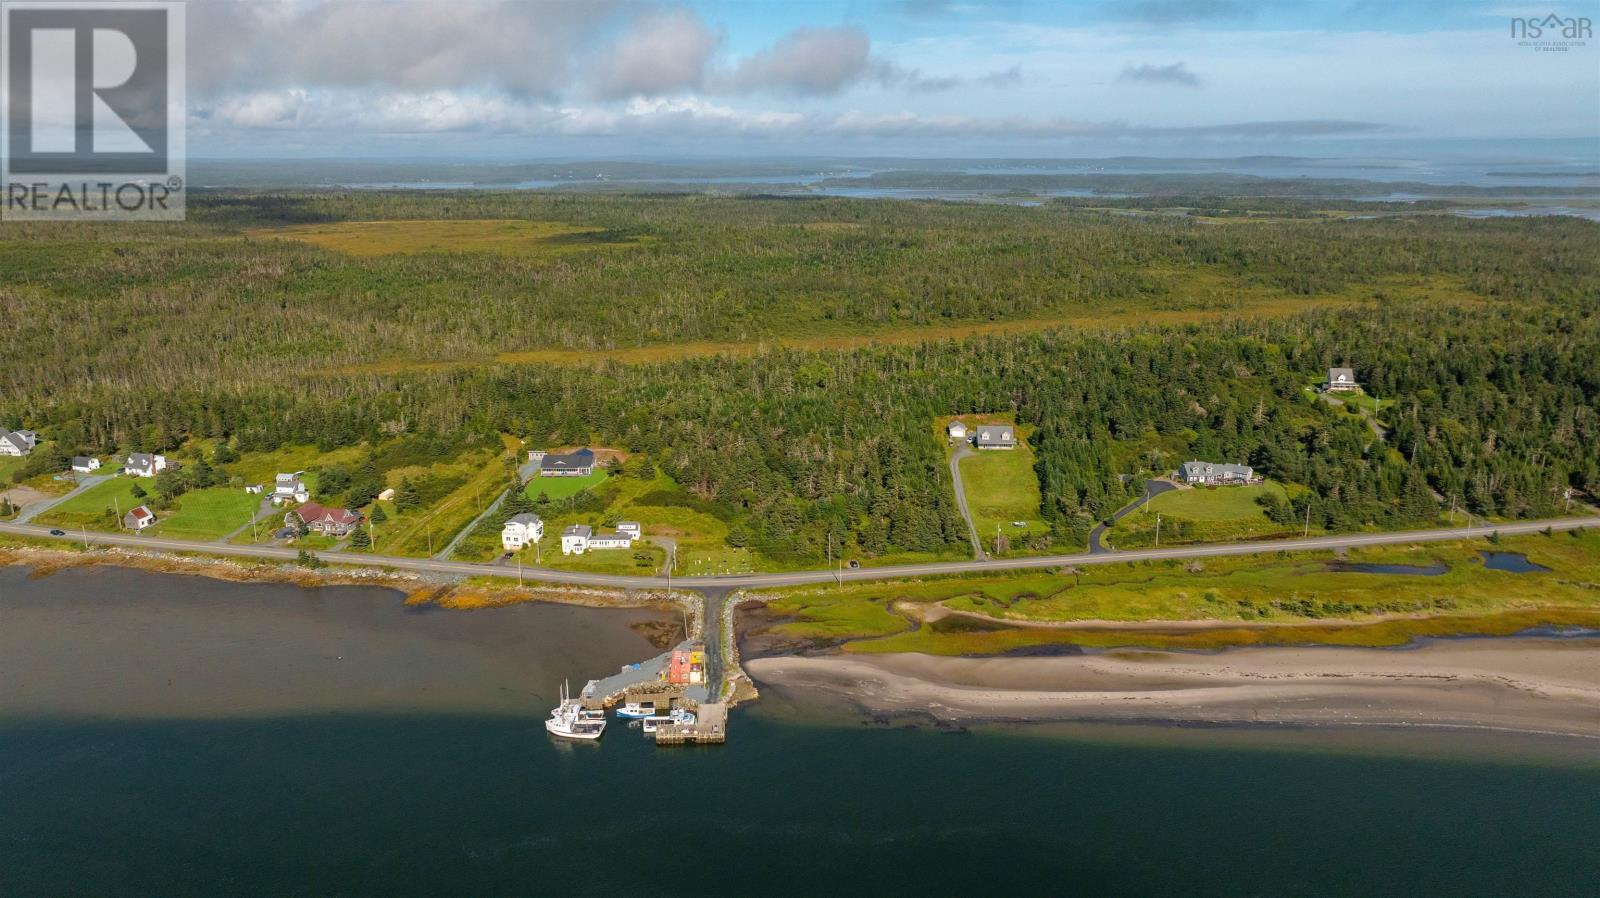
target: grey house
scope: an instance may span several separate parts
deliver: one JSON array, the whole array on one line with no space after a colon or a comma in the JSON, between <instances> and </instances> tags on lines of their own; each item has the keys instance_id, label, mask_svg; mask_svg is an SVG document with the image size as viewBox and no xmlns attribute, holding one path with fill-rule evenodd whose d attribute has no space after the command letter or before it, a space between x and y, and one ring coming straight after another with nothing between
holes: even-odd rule
<instances>
[{"instance_id":1,"label":"grey house","mask_svg":"<svg viewBox=\"0 0 1600 898\"><path fill-rule=\"evenodd\" d=\"M1253 469L1249 466L1236 464L1191 461L1181 464L1177 478L1184 483L1195 485L1233 485L1250 483L1256 479Z\"/></svg>"},{"instance_id":2,"label":"grey house","mask_svg":"<svg viewBox=\"0 0 1600 898\"><path fill-rule=\"evenodd\" d=\"M20 430L15 432L5 431L0 431L0 456L22 457L31 454L37 443L37 433L33 431Z\"/></svg>"},{"instance_id":3,"label":"grey house","mask_svg":"<svg viewBox=\"0 0 1600 898\"><path fill-rule=\"evenodd\" d=\"M594 470L595 454L589 449L583 448L569 454L545 454L540 460L540 475L548 477L555 476L587 476Z\"/></svg>"},{"instance_id":4,"label":"grey house","mask_svg":"<svg viewBox=\"0 0 1600 898\"><path fill-rule=\"evenodd\" d=\"M1005 450L1014 449L1016 445L1015 430L1012 425L984 425L977 428L975 434L974 443L978 449L988 449Z\"/></svg>"}]
</instances>

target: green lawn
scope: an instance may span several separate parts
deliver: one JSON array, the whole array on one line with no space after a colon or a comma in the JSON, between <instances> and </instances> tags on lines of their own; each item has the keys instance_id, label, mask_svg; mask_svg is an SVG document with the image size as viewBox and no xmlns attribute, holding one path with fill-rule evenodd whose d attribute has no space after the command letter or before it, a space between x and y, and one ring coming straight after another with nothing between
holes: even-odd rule
<instances>
[{"instance_id":1,"label":"green lawn","mask_svg":"<svg viewBox=\"0 0 1600 898\"><path fill-rule=\"evenodd\" d=\"M1394 405L1397 400L1376 398L1366 393L1346 393L1326 394L1331 398L1350 406L1363 409L1369 412L1375 413L1380 412ZM1314 397L1323 396L1319 381L1317 385L1305 387L1305 393Z\"/></svg>"},{"instance_id":2,"label":"green lawn","mask_svg":"<svg viewBox=\"0 0 1600 898\"><path fill-rule=\"evenodd\" d=\"M1300 531L1292 526L1274 523L1256 501L1260 497L1271 494L1287 501L1289 493L1281 484L1270 482L1240 486L1182 488L1160 494L1138 510L1119 521L1108 533L1106 539L1113 546L1124 549L1150 545L1155 542L1156 516L1161 516L1161 541L1162 545L1201 542L1214 542L1292 534L1299 535Z\"/></svg>"},{"instance_id":3,"label":"green lawn","mask_svg":"<svg viewBox=\"0 0 1600 898\"><path fill-rule=\"evenodd\" d=\"M135 499L130 492L136 483L147 492L153 489L154 478L133 478L119 475L53 508L36 518L33 523L66 529L85 528L90 530L113 531L119 529L119 522L106 512L114 508L124 515L134 506L148 502L148 499Z\"/></svg>"},{"instance_id":4,"label":"green lawn","mask_svg":"<svg viewBox=\"0 0 1600 898\"><path fill-rule=\"evenodd\" d=\"M261 496L246 494L241 487L215 487L189 492L179 498L177 509L159 516L157 527L159 535L176 538L204 540L220 538L248 523L255 513ZM260 526L269 533L275 522L269 519Z\"/></svg>"},{"instance_id":5,"label":"green lawn","mask_svg":"<svg viewBox=\"0 0 1600 898\"><path fill-rule=\"evenodd\" d=\"M325 453L310 445L282 447L271 452L256 452L242 453L239 460L224 466L230 474L241 477L246 484L264 484L270 491L276 474L305 470L321 465L350 464L359 460L362 453L360 447L343 447ZM308 482L307 486L314 489L314 482Z\"/></svg>"},{"instance_id":6,"label":"green lawn","mask_svg":"<svg viewBox=\"0 0 1600 898\"><path fill-rule=\"evenodd\" d=\"M607 475L603 469L597 469L589 475L581 477L550 477L536 476L530 480L525 491L530 499L536 499L542 493L552 501L562 500L606 481Z\"/></svg>"},{"instance_id":7,"label":"green lawn","mask_svg":"<svg viewBox=\"0 0 1600 898\"><path fill-rule=\"evenodd\" d=\"M545 539L541 541L540 550L542 567L553 570L575 572L646 575L660 571L666 560L666 553L661 547L637 543L630 549L592 550L580 555L561 555L560 531L547 528ZM525 553L524 565L530 561Z\"/></svg>"},{"instance_id":8,"label":"green lawn","mask_svg":"<svg viewBox=\"0 0 1600 898\"><path fill-rule=\"evenodd\" d=\"M26 462L25 458L20 457L0 456L0 489L12 486L12 474Z\"/></svg>"},{"instance_id":9,"label":"green lawn","mask_svg":"<svg viewBox=\"0 0 1600 898\"><path fill-rule=\"evenodd\" d=\"M1032 434L1032 427L1017 427L1018 445L1014 450L977 450L959 462L967 500L979 537L984 543L986 551L992 551L997 530L1016 543L1029 536L1047 534L1049 529L1039 518L1040 495L1033 451L1026 441ZM990 421L974 416L968 423L970 427ZM1017 544L1009 554L1023 554L1022 547ZM1023 527L1013 526L1016 521L1027 522Z\"/></svg>"}]
</instances>

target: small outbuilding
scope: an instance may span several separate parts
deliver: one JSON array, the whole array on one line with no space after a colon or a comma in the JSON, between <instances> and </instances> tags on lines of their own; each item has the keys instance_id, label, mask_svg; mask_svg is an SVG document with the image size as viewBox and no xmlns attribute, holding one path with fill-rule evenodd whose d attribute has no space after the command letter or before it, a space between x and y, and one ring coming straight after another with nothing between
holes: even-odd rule
<instances>
[{"instance_id":1,"label":"small outbuilding","mask_svg":"<svg viewBox=\"0 0 1600 898\"><path fill-rule=\"evenodd\" d=\"M156 516L147 506L141 505L132 509L123 516L122 523L123 528L137 532L141 531L156 523Z\"/></svg>"},{"instance_id":2,"label":"small outbuilding","mask_svg":"<svg viewBox=\"0 0 1600 898\"><path fill-rule=\"evenodd\" d=\"M951 420L947 426L947 435L950 441L954 442L961 441L966 441L968 438L968 430L966 426L962 421L956 420Z\"/></svg>"},{"instance_id":3,"label":"small outbuilding","mask_svg":"<svg viewBox=\"0 0 1600 898\"><path fill-rule=\"evenodd\" d=\"M76 473L89 474L101 467L101 462L97 457L75 456L70 459L70 467L72 471Z\"/></svg>"}]
</instances>

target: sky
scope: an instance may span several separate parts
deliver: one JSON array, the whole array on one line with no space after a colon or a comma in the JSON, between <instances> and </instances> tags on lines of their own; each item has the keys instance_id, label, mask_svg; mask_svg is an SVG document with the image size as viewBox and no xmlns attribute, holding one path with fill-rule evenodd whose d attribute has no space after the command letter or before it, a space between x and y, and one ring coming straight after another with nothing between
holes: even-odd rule
<instances>
[{"instance_id":1,"label":"sky","mask_svg":"<svg viewBox=\"0 0 1600 898\"><path fill-rule=\"evenodd\" d=\"M965 156L1220 155L1277 152L1334 141L1600 139L1600 43L1593 37L1564 51L1527 45L1511 35L1511 17L1600 17L1600 4L1365 0L1088 0L760 0L523 2L498 0L193 0L188 5L189 154L193 157L319 157L553 158L683 156Z\"/></svg>"}]
</instances>

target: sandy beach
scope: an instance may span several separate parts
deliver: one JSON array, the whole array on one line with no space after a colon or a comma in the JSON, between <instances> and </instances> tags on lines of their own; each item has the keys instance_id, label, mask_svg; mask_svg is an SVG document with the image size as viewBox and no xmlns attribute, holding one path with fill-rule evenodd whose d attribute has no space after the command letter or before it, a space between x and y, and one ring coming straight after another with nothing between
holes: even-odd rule
<instances>
[{"instance_id":1,"label":"sandy beach","mask_svg":"<svg viewBox=\"0 0 1600 898\"><path fill-rule=\"evenodd\" d=\"M916 654L793 656L748 659L744 666L760 687L832 695L874 714L919 713L949 722L1097 720L1207 723L1458 727L1600 738L1600 639L1516 639L1441 641L1407 649L1313 648L1244 648L1215 653L1128 651L1053 657L950 658Z\"/></svg>"}]
</instances>

